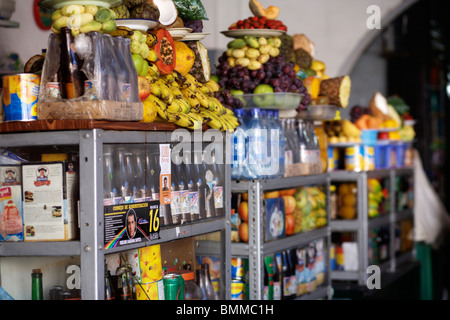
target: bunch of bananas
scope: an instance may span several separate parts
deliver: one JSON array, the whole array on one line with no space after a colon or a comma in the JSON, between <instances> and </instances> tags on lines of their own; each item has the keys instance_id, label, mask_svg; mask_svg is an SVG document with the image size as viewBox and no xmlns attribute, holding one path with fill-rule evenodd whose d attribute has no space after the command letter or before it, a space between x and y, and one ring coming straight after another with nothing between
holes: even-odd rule
<instances>
[{"instance_id":1,"label":"bunch of bananas","mask_svg":"<svg viewBox=\"0 0 450 320\"><path fill-rule=\"evenodd\" d=\"M176 71L166 75L159 75L155 73L146 77L149 81L151 85L151 93L148 98L156 107L158 115L156 121L173 123L181 127L192 129L201 129L204 123L211 128L222 131L233 130L240 125L232 110L224 107L214 95L221 89L215 81L211 80L204 84L200 83L190 74L183 75Z\"/></svg>"}]
</instances>

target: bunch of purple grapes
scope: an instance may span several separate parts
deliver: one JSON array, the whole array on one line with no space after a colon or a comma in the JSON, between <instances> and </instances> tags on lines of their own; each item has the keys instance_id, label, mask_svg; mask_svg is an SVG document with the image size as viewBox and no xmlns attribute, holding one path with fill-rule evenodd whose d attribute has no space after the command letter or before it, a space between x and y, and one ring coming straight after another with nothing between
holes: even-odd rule
<instances>
[{"instance_id":1,"label":"bunch of purple grapes","mask_svg":"<svg viewBox=\"0 0 450 320\"><path fill-rule=\"evenodd\" d=\"M219 84L221 88L228 89L242 90L245 93L253 93L253 90L260 84L267 84L274 88L274 92L290 92L294 93L307 94L307 90L301 79L296 76L293 62L287 62L282 56L272 57L258 70L249 70L248 68L238 65L231 68L227 61L228 58L225 52L218 59L219 64L216 67L216 73L219 78Z\"/></svg>"},{"instance_id":2,"label":"bunch of purple grapes","mask_svg":"<svg viewBox=\"0 0 450 320\"><path fill-rule=\"evenodd\" d=\"M239 109L244 107L244 99L239 99L238 96L235 96L231 94L231 90L226 88L225 88L215 93L215 97L226 107L233 110L233 109L237 108Z\"/></svg>"},{"instance_id":3,"label":"bunch of purple grapes","mask_svg":"<svg viewBox=\"0 0 450 320\"><path fill-rule=\"evenodd\" d=\"M298 108L297 109L298 112L305 111L307 110L307 108L311 101L311 96L307 91L303 93L304 95L302 99Z\"/></svg>"},{"instance_id":4,"label":"bunch of purple grapes","mask_svg":"<svg viewBox=\"0 0 450 320\"><path fill-rule=\"evenodd\" d=\"M202 20L183 20L184 27L192 29L192 33L202 33L203 31L203 24Z\"/></svg>"},{"instance_id":5,"label":"bunch of purple grapes","mask_svg":"<svg viewBox=\"0 0 450 320\"><path fill-rule=\"evenodd\" d=\"M360 117L366 114L370 114L370 108L366 107L358 106L360 105L354 105L350 111L350 118L352 122L356 122Z\"/></svg>"}]
</instances>

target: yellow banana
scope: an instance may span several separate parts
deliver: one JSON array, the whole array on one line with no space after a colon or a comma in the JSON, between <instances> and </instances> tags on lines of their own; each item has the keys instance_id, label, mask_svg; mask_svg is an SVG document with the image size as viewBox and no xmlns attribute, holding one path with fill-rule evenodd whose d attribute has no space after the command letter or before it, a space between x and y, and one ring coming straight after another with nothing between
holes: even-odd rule
<instances>
[{"instance_id":1,"label":"yellow banana","mask_svg":"<svg viewBox=\"0 0 450 320\"><path fill-rule=\"evenodd\" d=\"M157 79L159 78L151 75L148 75L145 77L150 83L151 84L155 83L155 81L159 80Z\"/></svg>"},{"instance_id":2,"label":"yellow banana","mask_svg":"<svg viewBox=\"0 0 450 320\"><path fill-rule=\"evenodd\" d=\"M174 76L171 74L166 74L161 77L164 82L168 85L173 84L171 83L175 82L175 80Z\"/></svg>"},{"instance_id":3,"label":"yellow banana","mask_svg":"<svg viewBox=\"0 0 450 320\"><path fill-rule=\"evenodd\" d=\"M181 88L180 90L184 98L195 98L195 94L194 92L189 89L191 88Z\"/></svg>"},{"instance_id":4,"label":"yellow banana","mask_svg":"<svg viewBox=\"0 0 450 320\"><path fill-rule=\"evenodd\" d=\"M195 95L195 96L199 101L202 107L212 110L211 109L215 108L214 107L214 102L208 98L211 98L206 96L200 91L199 89Z\"/></svg>"},{"instance_id":5,"label":"yellow banana","mask_svg":"<svg viewBox=\"0 0 450 320\"><path fill-rule=\"evenodd\" d=\"M187 114L181 113L176 113L179 119L174 123L181 127L189 127L194 126L195 123L194 122Z\"/></svg>"},{"instance_id":6,"label":"yellow banana","mask_svg":"<svg viewBox=\"0 0 450 320\"><path fill-rule=\"evenodd\" d=\"M148 62L149 69L148 70L148 74L151 76L159 78L160 77L160 73L157 67L154 63L150 62Z\"/></svg>"},{"instance_id":7,"label":"yellow banana","mask_svg":"<svg viewBox=\"0 0 450 320\"><path fill-rule=\"evenodd\" d=\"M107 33L110 35L114 37L117 36L121 36L128 37L134 34L133 30L131 28L124 26L117 26L115 30L114 31Z\"/></svg>"},{"instance_id":8,"label":"yellow banana","mask_svg":"<svg viewBox=\"0 0 450 320\"><path fill-rule=\"evenodd\" d=\"M200 84L196 87L198 87L198 91L199 91L205 95L209 96L213 94L213 92L210 87L209 87L205 84Z\"/></svg>"},{"instance_id":9,"label":"yellow banana","mask_svg":"<svg viewBox=\"0 0 450 320\"><path fill-rule=\"evenodd\" d=\"M156 35L150 33L146 33L146 44L150 47L152 47L157 43L158 39Z\"/></svg>"},{"instance_id":10,"label":"yellow banana","mask_svg":"<svg viewBox=\"0 0 450 320\"><path fill-rule=\"evenodd\" d=\"M209 87L212 92L216 92L220 91L220 87L218 83L215 81L211 79L203 85L205 85L205 86Z\"/></svg>"},{"instance_id":11,"label":"yellow banana","mask_svg":"<svg viewBox=\"0 0 450 320\"><path fill-rule=\"evenodd\" d=\"M166 119L167 122L168 118L168 117L166 113L167 107L166 103L165 103L153 94L151 94L146 98L153 104L157 107L157 112L159 116L163 119Z\"/></svg>"},{"instance_id":12,"label":"yellow banana","mask_svg":"<svg viewBox=\"0 0 450 320\"><path fill-rule=\"evenodd\" d=\"M220 117L215 114L215 113L210 111L207 109L201 108L201 112L204 116L204 118L209 118L212 120L207 122L207 125L214 129L216 129L222 131L227 129L228 125L228 124L222 121L221 121Z\"/></svg>"},{"instance_id":13,"label":"yellow banana","mask_svg":"<svg viewBox=\"0 0 450 320\"><path fill-rule=\"evenodd\" d=\"M180 104L177 99L174 99L171 104L169 104L167 105L167 109L171 112L178 112L182 113L183 112L183 108Z\"/></svg>"},{"instance_id":14,"label":"yellow banana","mask_svg":"<svg viewBox=\"0 0 450 320\"><path fill-rule=\"evenodd\" d=\"M179 121L180 121L180 118L178 113L176 112L172 112L168 110L167 109L168 122L172 123L176 123L175 124Z\"/></svg>"},{"instance_id":15,"label":"yellow banana","mask_svg":"<svg viewBox=\"0 0 450 320\"><path fill-rule=\"evenodd\" d=\"M150 84L150 90L153 95L159 98L163 97L162 96L162 92L157 80L156 81L156 78L154 82Z\"/></svg>"},{"instance_id":16,"label":"yellow banana","mask_svg":"<svg viewBox=\"0 0 450 320\"><path fill-rule=\"evenodd\" d=\"M164 82L160 79L159 78L156 82L159 86L161 89L162 98L167 104L171 104L173 102L174 98L174 96L172 92L165 82Z\"/></svg>"},{"instance_id":17,"label":"yellow banana","mask_svg":"<svg viewBox=\"0 0 450 320\"><path fill-rule=\"evenodd\" d=\"M173 76L175 81L180 87L187 81L186 77L179 72L175 70L172 73Z\"/></svg>"},{"instance_id":18,"label":"yellow banana","mask_svg":"<svg viewBox=\"0 0 450 320\"><path fill-rule=\"evenodd\" d=\"M219 115L222 115L227 113L226 108L222 105L218 99L214 97L210 97L210 99L214 104L214 112Z\"/></svg>"},{"instance_id":19,"label":"yellow banana","mask_svg":"<svg viewBox=\"0 0 450 320\"><path fill-rule=\"evenodd\" d=\"M195 97L187 96L189 97L185 97L186 99L189 103L191 107L191 109L196 109L200 108L201 105L200 104L199 100Z\"/></svg>"},{"instance_id":20,"label":"yellow banana","mask_svg":"<svg viewBox=\"0 0 450 320\"><path fill-rule=\"evenodd\" d=\"M159 58L155 50L154 50L150 48L149 50L149 54L146 58L147 61L151 62L155 62L159 60Z\"/></svg>"},{"instance_id":21,"label":"yellow banana","mask_svg":"<svg viewBox=\"0 0 450 320\"><path fill-rule=\"evenodd\" d=\"M179 99L176 100L180 100L177 102L182 106L183 110L182 112L184 113L188 113L192 110L191 106L187 100L187 98L186 100L183 96Z\"/></svg>"},{"instance_id":22,"label":"yellow banana","mask_svg":"<svg viewBox=\"0 0 450 320\"><path fill-rule=\"evenodd\" d=\"M183 95L182 94L181 90L180 90L179 86L173 84L177 82L173 82L169 87L173 94L176 99L181 99Z\"/></svg>"},{"instance_id":23,"label":"yellow banana","mask_svg":"<svg viewBox=\"0 0 450 320\"><path fill-rule=\"evenodd\" d=\"M203 123L204 120L201 114L199 113L190 112L186 114L196 121L198 121L202 123Z\"/></svg>"}]
</instances>

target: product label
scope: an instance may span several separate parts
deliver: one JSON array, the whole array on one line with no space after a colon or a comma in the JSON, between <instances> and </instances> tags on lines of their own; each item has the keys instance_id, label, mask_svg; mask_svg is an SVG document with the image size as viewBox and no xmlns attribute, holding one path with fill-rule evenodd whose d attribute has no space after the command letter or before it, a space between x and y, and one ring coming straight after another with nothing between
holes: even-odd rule
<instances>
[{"instance_id":1,"label":"product label","mask_svg":"<svg viewBox=\"0 0 450 320\"><path fill-rule=\"evenodd\" d=\"M269 300L269 286L266 286L266 284L263 288L263 300Z\"/></svg>"},{"instance_id":2,"label":"product label","mask_svg":"<svg viewBox=\"0 0 450 320\"><path fill-rule=\"evenodd\" d=\"M215 186L214 189L214 198L215 208L223 208L223 187L219 186Z\"/></svg>"},{"instance_id":3,"label":"product label","mask_svg":"<svg viewBox=\"0 0 450 320\"><path fill-rule=\"evenodd\" d=\"M189 213L190 206L189 191L187 190L185 190L180 192L180 196L181 212L183 214Z\"/></svg>"},{"instance_id":4,"label":"product label","mask_svg":"<svg viewBox=\"0 0 450 320\"><path fill-rule=\"evenodd\" d=\"M181 193L178 191L172 191L171 194L171 212L172 216L181 214Z\"/></svg>"},{"instance_id":5,"label":"product label","mask_svg":"<svg viewBox=\"0 0 450 320\"><path fill-rule=\"evenodd\" d=\"M189 195L190 210L191 214L198 214L200 213L199 202L199 193L197 192L190 192Z\"/></svg>"},{"instance_id":6,"label":"product label","mask_svg":"<svg viewBox=\"0 0 450 320\"><path fill-rule=\"evenodd\" d=\"M279 282L274 282L273 285L273 300L281 300L281 283Z\"/></svg>"}]
</instances>

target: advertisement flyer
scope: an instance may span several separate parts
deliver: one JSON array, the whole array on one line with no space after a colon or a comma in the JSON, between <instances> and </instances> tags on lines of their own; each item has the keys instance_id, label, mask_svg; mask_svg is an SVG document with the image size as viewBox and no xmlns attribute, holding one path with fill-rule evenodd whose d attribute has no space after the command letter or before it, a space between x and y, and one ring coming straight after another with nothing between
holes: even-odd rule
<instances>
[{"instance_id":1,"label":"advertisement flyer","mask_svg":"<svg viewBox=\"0 0 450 320\"><path fill-rule=\"evenodd\" d=\"M105 223L105 233L104 238L105 244L104 248L108 249L139 242L152 241L160 238L159 233L160 226L159 219L159 201L149 201L147 202L122 204L107 206L104 207Z\"/></svg>"}]
</instances>

